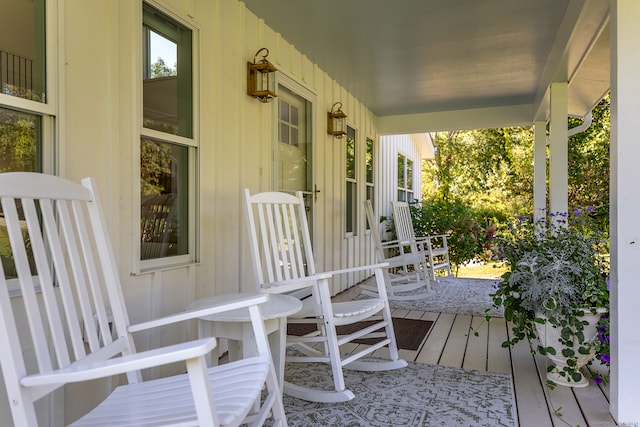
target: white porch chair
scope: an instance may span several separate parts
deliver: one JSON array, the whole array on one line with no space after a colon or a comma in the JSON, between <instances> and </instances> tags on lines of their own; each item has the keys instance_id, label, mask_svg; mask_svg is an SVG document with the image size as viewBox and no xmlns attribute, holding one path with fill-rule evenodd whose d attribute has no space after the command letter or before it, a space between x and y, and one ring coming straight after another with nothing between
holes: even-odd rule
<instances>
[{"instance_id":1,"label":"white porch chair","mask_svg":"<svg viewBox=\"0 0 640 427\"><path fill-rule=\"evenodd\" d=\"M451 275L449 253L446 234L416 237L410 213L410 209L408 203L404 202L392 202L393 218L397 237L402 246L409 248L410 253L420 253L425 255L427 264L424 268L433 280L437 280L436 271L443 270L447 275Z\"/></svg>"},{"instance_id":2,"label":"white porch chair","mask_svg":"<svg viewBox=\"0 0 640 427\"><path fill-rule=\"evenodd\" d=\"M226 303L130 326L115 260L93 180L85 177L81 185L58 177L33 173L0 173L1 220L6 226L12 253L4 263L15 265L16 277L5 275L5 268L0 271L0 363L15 426L39 426L34 403L66 385L126 374L127 384L118 387L94 409L75 422L74 426L238 425L245 422L260 426L272 412L275 425L286 426L286 419L258 305L266 301L265 294L241 299L224 299ZM204 358L216 345L214 337L136 353L132 333L231 309L248 309L252 319L259 355L209 369ZM184 363L186 374L145 381L140 370L174 363ZM19 297L8 290L15 284L20 289ZM266 383L267 392L263 401L259 399Z\"/></svg>"},{"instance_id":3,"label":"white porch chair","mask_svg":"<svg viewBox=\"0 0 640 427\"><path fill-rule=\"evenodd\" d=\"M370 226L371 235L375 248L376 262L388 263L388 270L395 270L391 272L388 271L387 290L389 300L413 300L429 296L430 282L428 274L420 268L426 263L425 254L417 252L404 252L398 240L382 242L379 230L379 221L376 220L372 205L370 200L365 200L364 205L367 219ZM374 287L367 285L362 287L364 293L368 295L376 295L377 291ZM421 293L412 292L423 288L425 289Z\"/></svg>"},{"instance_id":4,"label":"white porch chair","mask_svg":"<svg viewBox=\"0 0 640 427\"><path fill-rule=\"evenodd\" d=\"M301 355L289 355L286 362L322 362L331 364L335 390L322 390L306 388L289 383L284 383L284 392L305 400L321 402L338 402L353 399L355 395L345 387L343 368L367 371L391 370L404 367L408 364L399 358L387 296L384 272L385 264L370 265L323 273L316 272L305 208L301 191L294 196L286 193L268 192L251 195L247 188L243 193L250 244L258 288L261 292L274 293L294 293L301 290L310 292L310 296L303 300L303 310L288 318L289 323L309 323L317 325L318 333L301 337L289 335L286 342L300 351ZM377 297L343 302L332 302L328 280L339 275L363 270L375 271ZM358 347L355 353L344 355L339 352L342 346L365 336L382 337L375 345ZM362 328L350 334L338 336L336 326L349 325L373 318L379 320L376 324ZM390 356L389 360L371 361L358 360L387 345ZM383 327L385 333L371 334Z\"/></svg>"}]
</instances>

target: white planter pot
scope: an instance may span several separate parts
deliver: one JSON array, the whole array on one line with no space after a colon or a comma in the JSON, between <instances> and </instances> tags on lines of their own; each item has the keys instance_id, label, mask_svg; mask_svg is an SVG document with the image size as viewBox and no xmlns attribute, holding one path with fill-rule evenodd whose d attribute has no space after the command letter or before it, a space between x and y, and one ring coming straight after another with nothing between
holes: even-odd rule
<instances>
[{"instance_id":1,"label":"white planter pot","mask_svg":"<svg viewBox=\"0 0 640 427\"><path fill-rule=\"evenodd\" d=\"M536 329L539 341L542 346L549 347L553 347L556 351L555 355L546 355L555 365L553 369L547 373L547 379L552 381L556 384L571 387L585 387L589 385L589 380L581 375L581 379L576 382L566 377L559 374L567 364L567 358L562 355L562 350L563 346L560 343L560 329L555 327L547 322L543 324L536 323ZM607 310L599 310L595 314L586 309L583 319L589 323L584 328L584 334L586 342L588 342L596 337L597 331L597 324L601 314L605 313ZM577 369L579 370L589 362L595 356L595 349L592 353L583 355L578 353L576 344L575 351L577 358ZM538 317L545 319L547 318L543 314L537 313Z\"/></svg>"}]
</instances>

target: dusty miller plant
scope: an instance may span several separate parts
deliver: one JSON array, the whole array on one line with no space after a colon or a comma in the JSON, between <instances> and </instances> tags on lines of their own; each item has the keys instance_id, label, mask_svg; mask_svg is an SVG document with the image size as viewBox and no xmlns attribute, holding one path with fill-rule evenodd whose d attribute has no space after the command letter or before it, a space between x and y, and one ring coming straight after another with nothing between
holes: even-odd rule
<instances>
[{"instance_id":1,"label":"dusty miller plant","mask_svg":"<svg viewBox=\"0 0 640 427\"><path fill-rule=\"evenodd\" d=\"M505 319L512 323L512 338L502 343L505 347L514 345L522 340L536 338L536 322L560 329L560 339L562 355L567 358L568 366L558 373L570 381L579 381L582 377L577 366L577 357L601 350L601 346L590 337L585 337L584 328L588 323L581 318L587 312L595 313L597 309L608 309L609 295L607 287L608 265L608 248L606 236L591 227L587 211L574 210L571 216L565 213L553 214L535 225L529 218L520 218L506 231L499 234L498 242L509 270L503 275L503 283L493 295L493 306L503 308ZM543 355L556 354L556 350L552 347L539 344L531 350ZM550 381L551 388L556 385Z\"/></svg>"}]
</instances>

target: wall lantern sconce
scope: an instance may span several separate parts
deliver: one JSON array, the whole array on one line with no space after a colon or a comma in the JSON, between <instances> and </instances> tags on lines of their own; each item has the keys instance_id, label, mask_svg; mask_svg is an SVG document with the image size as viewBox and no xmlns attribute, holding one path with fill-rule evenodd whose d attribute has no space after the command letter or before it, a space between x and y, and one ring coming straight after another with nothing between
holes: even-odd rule
<instances>
[{"instance_id":1,"label":"wall lantern sconce","mask_svg":"<svg viewBox=\"0 0 640 427\"><path fill-rule=\"evenodd\" d=\"M277 96L275 92L275 83L274 74L277 68L266 59L270 51L266 48L262 48L255 53L253 62L247 62L247 94L256 98L265 103L270 101ZM256 63L256 59L262 52L262 60Z\"/></svg>"},{"instance_id":2,"label":"wall lantern sconce","mask_svg":"<svg viewBox=\"0 0 640 427\"><path fill-rule=\"evenodd\" d=\"M331 111L327 113L328 115L328 120L327 124L328 128L328 134L332 135L339 139L346 135L346 119L347 115L341 110L342 105L341 102L335 102L331 108Z\"/></svg>"}]
</instances>

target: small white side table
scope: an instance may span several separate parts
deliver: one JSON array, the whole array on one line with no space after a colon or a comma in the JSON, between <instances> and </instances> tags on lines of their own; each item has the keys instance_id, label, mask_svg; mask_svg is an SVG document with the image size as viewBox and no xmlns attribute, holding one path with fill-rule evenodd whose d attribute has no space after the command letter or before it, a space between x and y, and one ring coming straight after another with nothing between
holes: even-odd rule
<instances>
[{"instance_id":1,"label":"small white side table","mask_svg":"<svg viewBox=\"0 0 640 427\"><path fill-rule=\"evenodd\" d=\"M210 337L225 338L229 340L229 360L239 360L243 354L250 355L256 354L256 345L248 309L238 309L198 318L198 338ZM282 391L284 381L284 368L286 344L287 322L287 317L298 312L302 309L302 302L298 299L289 295L271 294L268 301L260 305L261 312L269 342L276 373ZM196 300L189 305L187 309L196 309L206 307L214 302L218 303L225 298L235 298L253 295L248 293L209 297ZM212 363L217 363L217 359ZM209 363L213 362L209 358Z\"/></svg>"}]
</instances>

